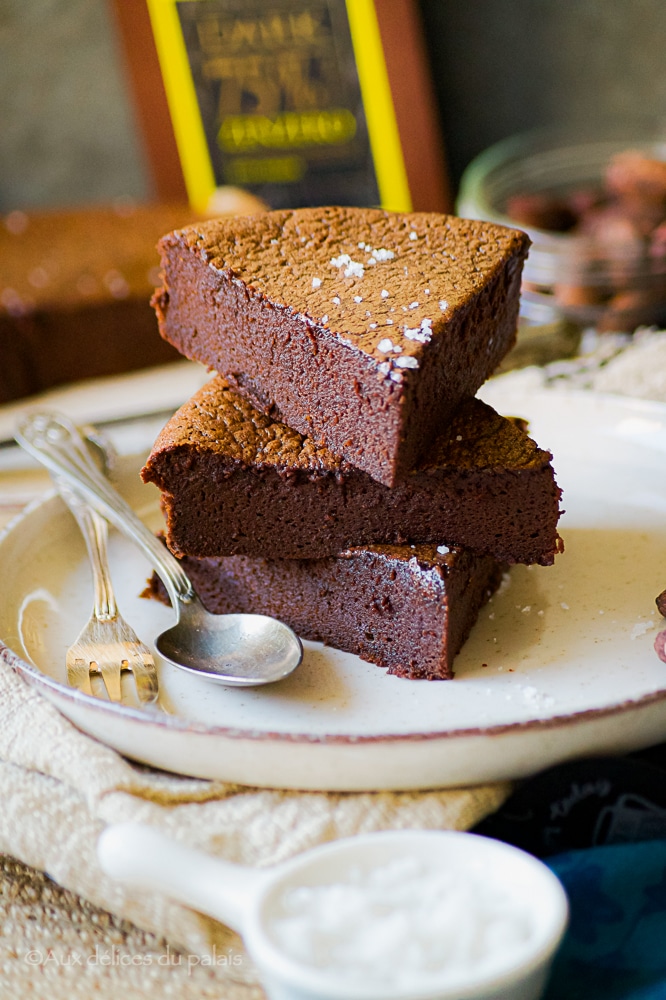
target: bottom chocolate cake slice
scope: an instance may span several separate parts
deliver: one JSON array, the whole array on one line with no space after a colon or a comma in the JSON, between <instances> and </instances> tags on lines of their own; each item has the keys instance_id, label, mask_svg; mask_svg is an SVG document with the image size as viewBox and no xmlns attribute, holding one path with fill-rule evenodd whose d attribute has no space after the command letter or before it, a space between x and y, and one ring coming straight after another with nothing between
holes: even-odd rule
<instances>
[{"instance_id":1,"label":"bottom chocolate cake slice","mask_svg":"<svg viewBox=\"0 0 666 1000\"><path fill-rule=\"evenodd\" d=\"M312 560L274 560L244 556L182 558L182 564L205 606L214 613L250 612L275 616L290 625L302 638L319 641L385 667L390 674L413 679L450 679L453 675L453 661L468 636L480 609L499 586L505 567L490 556L480 556L460 547L422 545L418 546L378 546L349 549L335 557ZM154 576L146 593L167 599L161 583Z\"/></svg>"}]
</instances>

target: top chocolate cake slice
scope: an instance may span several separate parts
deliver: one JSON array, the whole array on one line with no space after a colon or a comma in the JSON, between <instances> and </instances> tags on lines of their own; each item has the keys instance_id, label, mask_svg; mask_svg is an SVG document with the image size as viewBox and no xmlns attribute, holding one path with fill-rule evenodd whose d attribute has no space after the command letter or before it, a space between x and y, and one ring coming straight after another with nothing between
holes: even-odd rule
<instances>
[{"instance_id":1,"label":"top chocolate cake slice","mask_svg":"<svg viewBox=\"0 0 666 1000\"><path fill-rule=\"evenodd\" d=\"M169 546L176 554L201 557L237 555L262 556L269 559L318 558L335 555L349 547L377 544L434 543L459 544L502 561L550 564L562 546L557 531L560 491L555 482L550 453L539 448L518 422L502 417L476 397L463 402L420 464L393 488L386 487L309 439L255 410L217 376L177 412L160 434L141 476L161 488Z\"/></svg>"},{"instance_id":2,"label":"top chocolate cake slice","mask_svg":"<svg viewBox=\"0 0 666 1000\"><path fill-rule=\"evenodd\" d=\"M463 398L474 395L515 341L521 271L530 241L524 233L492 224L429 213L400 214L379 210L330 207L275 211L242 218L209 221L172 232L160 241L164 287L153 297L162 336L186 356L214 368L259 409L318 442L385 485L394 486L417 462Z\"/></svg>"}]
</instances>

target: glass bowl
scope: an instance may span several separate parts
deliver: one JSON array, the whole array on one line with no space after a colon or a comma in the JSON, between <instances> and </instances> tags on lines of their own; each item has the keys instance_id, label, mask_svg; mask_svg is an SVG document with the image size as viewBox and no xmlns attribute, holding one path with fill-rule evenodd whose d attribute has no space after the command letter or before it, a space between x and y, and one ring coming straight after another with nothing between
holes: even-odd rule
<instances>
[{"instance_id":1,"label":"glass bowl","mask_svg":"<svg viewBox=\"0 0 666 1000\"><path fill-rule=\"evenodd\" d=\"M461 180L457 211L460 216L487 220L524 229L533 241L523 274L521 318L528 323L541 325L563 320L600 331L633 332L638 326L663 325L666 320L666 126L646 122L581 128L552 128L518 135L490 147L470 163Z\"/></svg>"}]
</instances>

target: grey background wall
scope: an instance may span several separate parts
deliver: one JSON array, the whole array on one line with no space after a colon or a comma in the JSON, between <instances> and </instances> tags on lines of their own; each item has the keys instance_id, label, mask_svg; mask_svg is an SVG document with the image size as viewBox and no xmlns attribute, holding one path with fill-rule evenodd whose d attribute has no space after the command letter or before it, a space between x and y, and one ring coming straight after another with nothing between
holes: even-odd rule
<instances>
[{"instance_id":1,"label":"grey background wall","mask_svg":"<svg viewBox=\"0 0 666 1000\"><path fill-rule=\"evenodd\" d=\"M493 142L522 130L576 119L591 121L600 116L652 116L666 120L666 2L662 0L424 0L421 4L447 144L451 176L455 183L469 160Z\"/></svg>"},{"instance_id":2,"label":"grey background wall","mask_svg":"<svg viewBox=\"0 0 666 1000\"><path fill-rule=\"evenodd\" d=\"M141 200L150 196L150 184L124 78L124 69L116 31L106 0L0 0L0 211L33 206L59 206L102 201L126 195Z\"/></svg>"},{"instance_id":3,"label":"grey background wall","mask_svg":"<svg viewBox=\"0 0 666 1000\"><path fill-rule=\"evenodd\" d=\"M468 160L489 144L522 129L567 119L611 113L628 116L649 114L666 117L666 3L662 0L417 0L422 11L454 188ZM141 200L151 197L151 185L127 88L116 30L105 0L0 0L0 213L16 208L81 204L127 196Z\"/></svg>"}]
</instances>

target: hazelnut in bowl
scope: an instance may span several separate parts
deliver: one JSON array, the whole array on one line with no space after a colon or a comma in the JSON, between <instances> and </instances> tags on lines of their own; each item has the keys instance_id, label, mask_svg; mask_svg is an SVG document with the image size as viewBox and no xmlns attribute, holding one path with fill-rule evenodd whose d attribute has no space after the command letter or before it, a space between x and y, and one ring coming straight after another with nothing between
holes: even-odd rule
<instances>
[{"instance_id":1,"label":"hazelnut in bowl","mask_svg":"<svg viewBox=\"0 0 666 1000\"><path fill-rule=\"evenodd\" d=\"M561 319L602 332L633 332L638 326L661 325L666 321L666 130L650 123L617 124L603 126L551 128L518 135L490 147L469 164L461 180L457 211L462 216L485 219L524 229L533 241L523 274L521 316L528 323L546 324Z\"/></svg>"}]
</instances>

